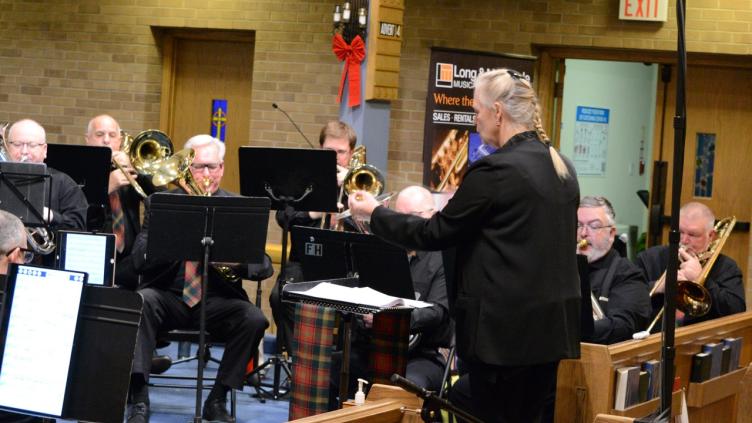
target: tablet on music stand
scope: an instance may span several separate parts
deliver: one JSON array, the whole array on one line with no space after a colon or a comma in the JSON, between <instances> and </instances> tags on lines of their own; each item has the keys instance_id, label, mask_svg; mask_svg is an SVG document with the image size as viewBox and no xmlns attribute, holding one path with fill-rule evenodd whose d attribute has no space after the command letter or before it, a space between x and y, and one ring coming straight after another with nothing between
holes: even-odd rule
<instances>
[{"instance_id":1,"label":"tablet on music stand","mask_svg":"<svg viewBox=\"0 0 752 423\"><path fill-rule=\"evenodd\" d=\"M58 234L57 253L57 267L61 269L87 272L89 285L113 286L116 260L115 253L116 238L114 234L71 231L60 230Z\"/></svg>"},{"instance_id":2,"label":"tablet on music stand","mask_svg":"<svg viewBox=\"0 0 752 423\"><path fill-rule=\"evenodd\" d=\"M76 342L79 310L86 277L86 273L50 269L32 266L12 264L9 269L6 291L6 303L0 326L0 407L11 411L57 417L63 416L65 402L71 388L72 374L70 370L74 353L77 348Z\"/></svg>"},{"instance_id":3,"label":"tablet on music stand","mask_svg":"<svg viewBox=\"0 0 752 423\"><path fill-rule=\"evenodd\" d=\"M108 203L108 193L109 175L112 166L111 161L112 151L109 147L81 145L47 144L47 157L45 161L47 165L68 175L82 188L89 204L103 205Z\"/></svg>"}]
</instances>

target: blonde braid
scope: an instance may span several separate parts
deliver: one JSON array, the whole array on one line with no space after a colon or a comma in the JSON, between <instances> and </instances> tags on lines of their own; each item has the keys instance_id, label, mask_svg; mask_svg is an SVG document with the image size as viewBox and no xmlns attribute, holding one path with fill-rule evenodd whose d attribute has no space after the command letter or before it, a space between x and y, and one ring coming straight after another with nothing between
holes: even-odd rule
<instances>
[{"instance_id":1,"label":"blonde braid","mask_svg":"<svg viewBox=\"0 0 752 423\"><path fill-rule=\"evenodd\" d=\"M549 145L549 150L553 165L559 179L562 180L569 178L570 174L568 169L564 161L555 148L551 145L550 140L543 127L540 115L540 107L537 101L537 98L533 98L534 106L533 125L540 139Z\"/></svg>"}]
</instances>

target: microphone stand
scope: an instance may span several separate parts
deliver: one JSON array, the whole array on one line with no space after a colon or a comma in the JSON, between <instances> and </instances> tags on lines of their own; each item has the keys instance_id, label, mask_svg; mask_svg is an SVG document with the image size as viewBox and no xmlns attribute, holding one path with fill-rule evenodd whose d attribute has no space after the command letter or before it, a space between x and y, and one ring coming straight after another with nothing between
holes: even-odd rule
<instances>
[{"instance_id":1,"label":"microphone stand","mask_svg":"<svg viewBox=\"0 0 752 423\"><path fill-rule=\"evenodd\" d=\"M426 423L430 423L436 421L440 408L453 414L462 420L471 423L483 423L483 421L461 409L458 408L446 400L436 395L433 391L429 391L417 385L413 382L397 374L393 374L390 379L391 383L400 387L424 400L421 412L421 418Z\"/></svg>"},{"instance_id":2,"label":"microphone stand","mask_svg":"<svg viewBox=\"0 0 752 423\"><path fill-rule=\"evenodd\" d=\"M675 339L675 331L676 289L678 265L678 252L680 237L678 228L682 186L682 178L684 163L686 124L685 80L686 74L685 18L685 5L684 0L677 0L676 9L678 35L677 46L677 60L676 113L673 120L674 134L674 144L672 186L672 206L670 224L668 262L666 277L664 301L664 308L661 364L662 368L661 404L659 421L667 421L671 414L674 379Z\"/></svg>"},{"instance_id":3,"label":"microphone stand","mask_svg":"<svg viewBox=\"0 0 752 423\"><path fill-rule=\"evenodd\" d=\"M279 107L277 103L272 103L272 107L278 110L283 113L290 122L296 129L298 132L305 140L311 148L316 149L316 148L310 141L295 122L289 115L286 111Z\"/></svg>"}]
</instances>

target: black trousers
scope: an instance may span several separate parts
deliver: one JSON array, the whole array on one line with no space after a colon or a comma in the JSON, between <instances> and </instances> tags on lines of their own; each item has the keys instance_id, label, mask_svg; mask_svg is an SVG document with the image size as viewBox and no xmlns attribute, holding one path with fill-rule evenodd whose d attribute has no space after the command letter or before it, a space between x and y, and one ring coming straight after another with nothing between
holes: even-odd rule
<instances>
[{"instance_id":1,"label":"black trousers","mask_svg":"<svg viewBox=\"0 0 752 423\"><path fill-rule=\"evenodd\" d=\"M249 302L241 299L217 297L210 294L206 300L206 328L213 338L225 343L225 348L218 371L217 380L223 385L238 389L242 387L247 364L257 348L265 330L270 325L261 310ZM142 296L144 301L142 318L137 337L136 350L132 373L142 374L147 381L158 334L174 329L199 328L200 304L190 308L175 293L160 289L146 288L138 291Z\"/></svg>"},{"instance_id":2,"label":"black trousers","mask_svg":"<svg viewBox=\"0 0 752 423\"><path fill-rule=\"evenodd\" d=\"M472 414L487 423L546 423L553 422L558 362L529 366L496 366L484 364L469 364L469 373L461 377L450 391L449 400L456 406Z\"/></svg>"}]
</instances>

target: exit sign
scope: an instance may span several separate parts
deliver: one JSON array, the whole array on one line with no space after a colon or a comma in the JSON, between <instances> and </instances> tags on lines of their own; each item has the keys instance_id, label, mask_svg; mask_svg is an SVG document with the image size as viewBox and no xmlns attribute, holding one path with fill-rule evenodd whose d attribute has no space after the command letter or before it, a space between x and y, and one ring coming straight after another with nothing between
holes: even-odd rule
<instances>
[{"instance_id":1,"label":"exit sign","mask_svg":"<svg viewBox=\"0 0 752 423\"><path fill-rule=\"evenodd\" d=\"M620 0L619 15L619 19L623 20L654 21L664 22L667 20L668 4L668 0Z\"/></svg>"}]
</instances>

